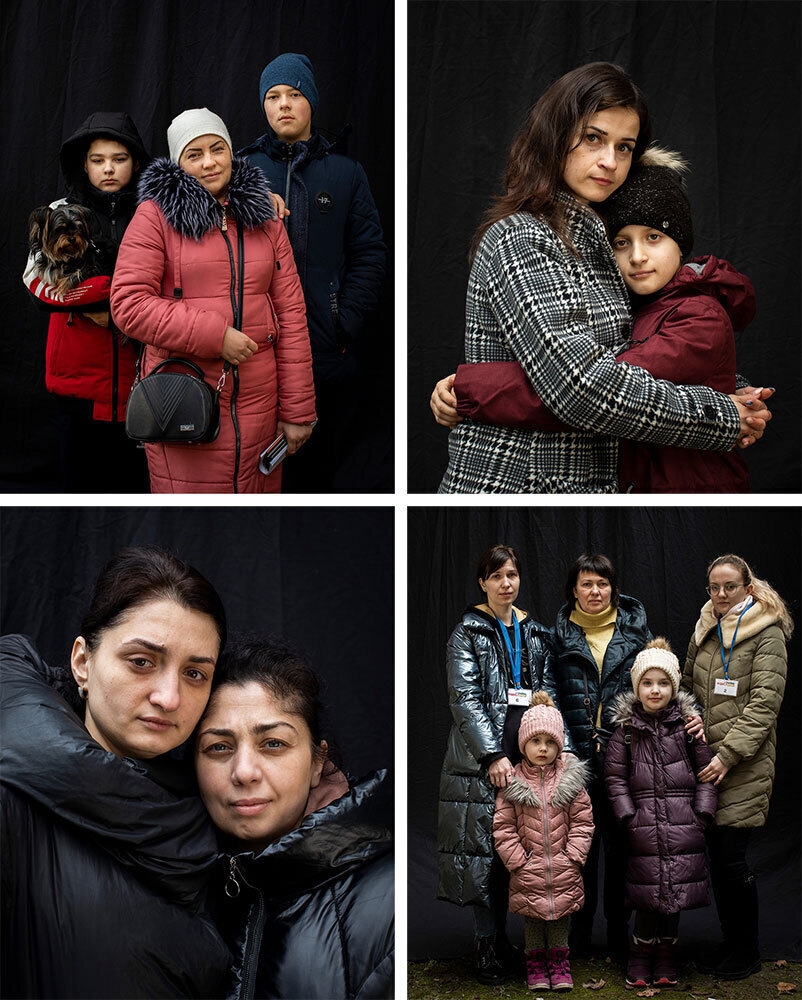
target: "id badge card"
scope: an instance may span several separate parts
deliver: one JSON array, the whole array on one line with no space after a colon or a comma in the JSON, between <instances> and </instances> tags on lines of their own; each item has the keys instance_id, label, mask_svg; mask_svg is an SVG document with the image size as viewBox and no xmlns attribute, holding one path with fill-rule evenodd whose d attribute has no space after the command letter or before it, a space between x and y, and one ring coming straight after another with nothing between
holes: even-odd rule
<instances>
[{"instance_id":1,"label":"id badge card","mask_svg":"<svg viewBox=\"0 0 802 1000\"><path fill-rule=\"evenodd\" d=\"M520 706L529 707L531 699L532 693L531 689L511 687L508 690L508 705L513 706Z\"/></svg>"},{"instance_id":2,"label":"id badge card","mask_svg":"<svg viewBox=\"0 0 802 1000\"><path fill-rule=\"evenodd\" d=\"M736 696L737 694L738 681L719 678L715 680L714 694L728 696Z\"/></svg>"}]
</instances>

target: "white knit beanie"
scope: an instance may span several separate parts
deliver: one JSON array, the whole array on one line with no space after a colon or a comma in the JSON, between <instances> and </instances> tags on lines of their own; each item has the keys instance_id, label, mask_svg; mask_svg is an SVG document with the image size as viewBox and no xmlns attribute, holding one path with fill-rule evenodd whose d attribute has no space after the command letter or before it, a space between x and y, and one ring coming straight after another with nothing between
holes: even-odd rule
<instances>
[{"instance_id":1,"label":"white knit beanie","mask_svg":"<svg viewBox=\"0 0 802 1000\"><path fill-rule=\"evenodd\" d=\"M671 682L673 697L678 694L681 679L679 661L672 651L667 640L661 637L656 637L638 654L631 669L631 675L633 690L637 693L639 684L643 675L650 669L658 669L664 672Z\"/></svg>"},{"instance_id":2,"label":"white knit beanie","mask_svg":"<svg viewBox=\"0 0 802 1000\"><path fill-rule=\"evenodd\" d=\"M167 137L170 159L177 164L184 149L193 139L206 134L215 135L224 139L233 153L233 145L227 127L221 118L213 112L204 107L185 111L173 119L167 131Z\"/></svg>"}]
</instances>

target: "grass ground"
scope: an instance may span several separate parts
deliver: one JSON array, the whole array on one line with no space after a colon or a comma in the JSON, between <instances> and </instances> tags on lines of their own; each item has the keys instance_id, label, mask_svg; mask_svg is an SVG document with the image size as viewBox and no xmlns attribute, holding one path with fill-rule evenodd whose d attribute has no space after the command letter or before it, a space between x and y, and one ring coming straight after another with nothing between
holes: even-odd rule
<instances>
[{"instance_id":1,"label":"grass ground","mask_svg":"<svg viewBox=\"0 0 802 1000\"><path fill-rule=\"evenodd\" d=\"M408 964L408 996L409 1000L534 1000L540 997L544 1000L564 992L529 991L523 979L495 987L483 986L476 981L470 958L445 962L432 961ZM700 974L689 962L682 967L679 985L675 989L659 991L661 998L674 996L683 1000L775 1000L784 996L801 996L802 969L798 962L779 967L774 962L764 962L761 972L745 980L732 982L716 981L711 976ZM567 996L604 1000L633 999L639 992L626 989L622 970L601 957L571 962L574 988ZM604 986L595 991L582 985L594 981L605 980ZM782 983L794 985L794 991L780 991L777 986Z\"/></svg>"}]
</instances>

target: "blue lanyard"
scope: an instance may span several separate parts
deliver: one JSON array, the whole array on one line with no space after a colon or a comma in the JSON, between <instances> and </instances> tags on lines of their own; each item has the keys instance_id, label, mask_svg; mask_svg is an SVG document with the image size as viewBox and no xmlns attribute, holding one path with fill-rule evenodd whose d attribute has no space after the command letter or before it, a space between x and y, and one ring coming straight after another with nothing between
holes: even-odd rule
<instances>
[{"instance_id":1,"label":"blue lanyard","mask_svg":"<svg viewBox=\"0 0 802 1000\"><path fill-rule=\"evenodd\" d=\"M752 603L742 611L737 620L732 642L729 652L725 661L723 649L723 639L720 622L721 620L719 617L717 624L720 643L720 653L724 667L725 679L728 679L728 668L733 648L735 644L738 628L741 618L752 605Z\"/></svg>"},{"instance_id":2,"label":"blue lanyard","mask_svg":"<svg viewBox=\"0 0 802 1000\"><path fill-rule=\"evenodd\" d=\"M514 655L507 628L497 617L498 624L506 646L512 671L513 684L515 688L521 688L521 672L522 656L520 626L516 615L513 608L512 615L514 627L515 645L515 650Z\"/></svg>"}]
</instances>

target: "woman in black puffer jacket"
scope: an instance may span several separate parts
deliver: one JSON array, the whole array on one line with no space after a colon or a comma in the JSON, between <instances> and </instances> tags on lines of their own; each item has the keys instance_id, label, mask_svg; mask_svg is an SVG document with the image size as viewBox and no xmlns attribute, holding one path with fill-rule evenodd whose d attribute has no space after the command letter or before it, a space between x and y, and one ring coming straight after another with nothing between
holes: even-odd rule
<instances>
[{"instance_id":1,"label":"woman in black puffer jacket","mask_svg":"<svg viewBox=\"0 0 802 1000\"><path fill-rule=\"evenodd\" d=\"M571 947L576 956L590 949L592 925L597 902L598 862L600 846L604 846L605 862L604 897L608 949L621 956L626 955L628 911L624 907L624 877L626 862L624 847L609 806L602 776L606 743L613 726L613 703L618 695L631 690L630 671L636 656L651 638L643 605L638 600L619 593L615 568L605 555L581 555L568 572L565 591L566 603L560 610L551 636L555 657L554 669L560 705L578 757L591 762L595 778L588 789L594 809L594 841L584 869L585 906L573 917Z\"/></svg>"},{"instance_id":2,"label":"woman in black puffer jacket","mask_svg":"<svg viewBox=\"0 0 802 1000\"><path fill-rule=\"evenodd\" d=\"M5 998L163 998L220 996L232 958L203 909L205 886L217 853L214 833L187 770L169 753L188 739L207 701L212 672L225 635L225 615L217 593L200 574L160 549L127 549L110 562L97 581L94 598L72 650L71 674L50 669L25 635L0 639L3 714L0 807L2 814L2 942L0 992ZM59 692L68 680L76 709Z\"/></svg>"},{"instance_id":3,"label":"woman in black puffer jacket","mask_svg":"<svg viewBox=\"0 0 802 1000\"><path fill-rule=\"evenodd\" d=\"M393 996L394 884L391 831L392 792L386 771L378 771L357 782L350 782L333 762L319 725L318 683L313 673L284 644L256 638L238 642L227 654L196 736L196 769L202 797L221 835L222 856L218 874L216 920L235 953L231 998L326 998L381 998Z\"/></svg>"}]
</instances>

